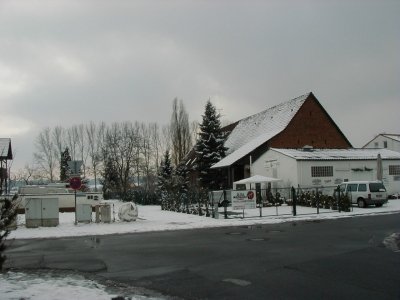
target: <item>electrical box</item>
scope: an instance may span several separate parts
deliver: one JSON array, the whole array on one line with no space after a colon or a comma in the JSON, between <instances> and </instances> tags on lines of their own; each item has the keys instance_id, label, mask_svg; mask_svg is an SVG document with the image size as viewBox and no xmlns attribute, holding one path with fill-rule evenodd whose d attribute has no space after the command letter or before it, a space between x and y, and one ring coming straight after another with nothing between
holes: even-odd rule
<instances>
[{"instance_id":1,"label":"electrical box","mask_svg":"<svg viewBox=\"0 0 400 300\"><path fill-rule=\"evenodd\" d=\"M85 222L90 223L92 220L92 208L91 204L77 204L77 222Z\"/></svg>"},{"instance_id":2,"label":"electrical box","mask_svg":"<svg viewBox=\"0 0 400 300\"><path fill-rule=\"evenodd\" d=\"M104 205L100 207L100 209L101 221L106 223L110 223L111 221L111 206L109 205Z\"/></svg>"},{"instance_id":3,"label":"electrical box","mask_svg":"<svg viewBox=\"0 0 400 300\"><path fill-rule=\"evenodd\" d=\"M26 198L25 204L25 208L26 228L33 228L41 226L46 227L54 227L59 225L59 198Z\"/></svg>"}]
</instances>

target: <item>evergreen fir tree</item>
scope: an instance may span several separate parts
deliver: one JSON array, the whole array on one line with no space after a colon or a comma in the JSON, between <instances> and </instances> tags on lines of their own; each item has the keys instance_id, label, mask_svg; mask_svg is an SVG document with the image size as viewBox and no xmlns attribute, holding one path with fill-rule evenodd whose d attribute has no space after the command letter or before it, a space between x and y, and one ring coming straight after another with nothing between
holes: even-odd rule
<instances>
[{"instance_id":1,"label":"evergreen fir tree","mask_svg":"<svg viewBox=\"0 0 400 300\"><path fill-rule=\"evenodd\" d=\"M169 150L166 150L163 160L162 160L158 174L158 189L160 194L161 206L162 210L170 210L173 205L172 200L173 202L173 169L171 165L171 160Z\"/></svg>"},{"instance_id":2,"label":"evergreen fir tree","mask_svg":"<svg viewBox=\"0 0 400 300\"><path fill-rule=\"evenodd\" d=\"M103 186L103 191L104 199L108 199L112 196L112 192L119 191L118 186L119 188L118 179L118 172L115 167L112 159L111 158L106 156L105 159L105 164L103 174L103 179L101 182Z\"/></svg>"},{"instance_id":3,"label":"evergreen fir tree","mask_svg":"<svg viewBox=\"0 0 400 300\"><path fill-rule=\"evenodd\" d=\"M61 182L65 182L69 179L70 171L68 164L68 161L71 161L71 157L69 153L69 148L67 147L63 153L62 151L60 162L60 180Z\"/></svg>"},{"instance_id":4,"label":"evergreen fir tree","mask_svg":"<svg viewBox=\"0 0 400 300\"><path fill-rule=\"evenodd\" d=\"M177 210L182 211L189 212L188 201L188 193L189 177L188 179L189 173L187 167L185 163L180 163L177 168L175 174L176 172L175 179L176 185L175 189L177 190L178 197L178 201Z\"/></svg>"},{"instance_id":5,"label":"evergreen fir tree","mask_svg":"<svg viewBox=\"0 0 400 300\"><path fill-rule=\"evenodd\" d=\"M220 180L216 171L209 168L213 165L221 160L225 155L226 148L224 146L224 138L221 130L220 115L216 113L216 109L208 99L205 109L202 122L200 125L200 135L195 147L197 162L195 167L199 174L199 181L202 188L207 190L219 189Z\"/></svg>"},{"instance_id":6,"label":"evergreen fir tree","mask_svg":"<svg viewBox=\"0 0 400 300\"><path fill-rule=\"evenodd\" d=\"M6 255L4 255L4 251L6 250L7 246L5 242L7 237L10 232L9 226L13 224L17 216L17 212L18 202L16 201L18 196L15 194L12 200L6 199L8 198L3 199L3 203L0 209L0 271L2 271L2 266L6 259Z\"/></svg>"}]
</instances>

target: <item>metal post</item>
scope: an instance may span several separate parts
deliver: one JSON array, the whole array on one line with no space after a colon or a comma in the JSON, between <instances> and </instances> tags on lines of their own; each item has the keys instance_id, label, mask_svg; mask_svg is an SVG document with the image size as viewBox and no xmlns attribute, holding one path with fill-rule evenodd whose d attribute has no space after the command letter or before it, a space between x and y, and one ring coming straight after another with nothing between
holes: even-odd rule
<instances>
[{"instance_id":1,"label":"metal post","mask_svg":"<svg viewBox=\"0 0 400 300\"><path fill-rule=\"evenodd\" d=\"M293 216L296 216L297 212L296 211L296 202L297 202L295 189L293 186L291 190L292 194L292 198L293 212Z\"/></svg>"},{"instance_id":2,"label":"metal post","mask_svg":"<svg viewBox=\"0 0 400 300\"><path fill-rule=\"evenodd\" d=\"M319 214L319 195L318 188L316 188L316 200L317 210L317 214Z\"/></svg>"},{"instance_id":3,"label":"metal post","mask_svg":"<svg viewBox=\"0 0 400 300\"><path fill-rule=\"evenodd\" d=\"M75 223L73 224L77 225L77 202L76 193L76 189L74 190L74 194L75 198L74 196L75 200Z\"/></svg>"},{"instance_id":4,"label":"metal post","mask_svg":"<svg viewBox=\"0 0 400 300\"><path fill-rule=\"evenodd\" d=\"M227 205L226 194L226 190L224 190L224 202L223 200L224 206L224 218L226 219L228 218L227 213Z\"/></svg>"},{"instance_id":5,"label":"metal post","mask_svg":"<svg viewBox=\"0 0 400 300\"><path fill-rule=\"evenodd\" d=\"M212 202L211 200L212 204L212 218L215 218L215 214L214 199L214 194L212 190L211 193L211 198Z\"/></svg>"}]
</instances>

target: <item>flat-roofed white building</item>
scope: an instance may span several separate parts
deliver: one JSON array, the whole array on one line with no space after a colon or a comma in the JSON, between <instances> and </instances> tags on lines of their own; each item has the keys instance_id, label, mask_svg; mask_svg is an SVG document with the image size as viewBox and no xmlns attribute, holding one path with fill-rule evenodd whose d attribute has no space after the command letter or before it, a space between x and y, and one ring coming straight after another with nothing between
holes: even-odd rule
<instances>
[{"instance_id":1,"label":"flat-roofed white building","mask_svg":"<svg viewBox=\"0 0 400 300\"><path fill-rule=\"evenodd\" d=\"M277 187L288 187L292 186L309 187L322 187L335 186L344 181L361 180L377 180L378 153L381 157L383 174L382 175L382 180L389 194L400 193L400 153L386 149L314 149L310 147L306 147L302 149L293 149L271 148L254 161L251 167L251 174L256 175L254 174L283 179L281 182L273 183Z\"/></svg>"}]
</instances>

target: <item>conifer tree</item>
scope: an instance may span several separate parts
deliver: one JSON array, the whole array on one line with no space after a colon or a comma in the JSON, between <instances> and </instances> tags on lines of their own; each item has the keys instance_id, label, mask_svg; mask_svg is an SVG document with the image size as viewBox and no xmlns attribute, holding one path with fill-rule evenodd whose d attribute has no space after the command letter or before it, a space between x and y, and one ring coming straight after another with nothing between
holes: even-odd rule
<instances>
[{"instance_id":1,"label":"conifer tree","mask_svg":"<svg viewBox=\"0 0 400 300\"><path fill-rule=\"evenodd\" d=\"M171 165L171 160L169 150L166 150L162 161L160 167L158 175L158 189L160 194L161 202L161 206L162 210L169 210L172 208L173 192L173 169Z\"/></svg>"},{"instance_id":2,"label":"conifer tree","mask_svg":"<svg viewBox=\"0 0 400 300\"><path fill-rule=\"evenodd\" d=\"M16 201L17 195L15 195L12 200L6 199L8 198L3 199L3 204L0 208L0 271L2 271L2 266L6 259L6 255L3 254L6 249L6 245L5 241L10 232L10 227L13 223L17 215L17 206Z\"/></svg>"},{"instance_id":3,"label":"conifer tree","mask_svg":"<svg viewBox=\"0 0 400 300\"><path fill-rule=\"evenodd\" d=\"M71 157L69 153L69 149L67 146L66 149L61 153L60 168L60 180L61 182L65 182L68 180L70 171L68 164L68 161L71 161Z\"/></svg>"},{"instance_id":4,"label":"conifer tree","mask_svg":"<svg viewBox=\"0 0 400 300\"><path fill-rule=\"evenodd\" d=\"M225 155L226 148L224 146L224 138L221 130L220 115L216 113L216 109L208 99L205 109L202 122L200 125L200 135L195 148L197 161L195 168L199 174L199 182L201 187L207 190L218 189L220 180L217 176L218 173L210 167L221 160Z\"/></svg>"},{"instance_id":5,"label":"conifer tree","mask_svg":"<svg viewBox=\"0 0 400 300\"><path fill-rule=\"evenodd\" d=\"M177 195L178 201L177 210L182 211L189 212L188 201L188 193L189 177L188 179L189 173L186 164L181 162L178 166L175 173L175 178Z\"/></svg>"},{"instance_id":6,"label":"conifer tree","mask_svg":"<svg viewBox=\"0 0 400 300\"><path fill-rule=\"evenodd\" d=\"M105 163L103 173L103 179L101 182L103 186L103 191L104 199L109 199L112 195L113 192L120 191L119 186L119 182L118 178L119 178L117 169L116 169L113 161L110 156L105 155Z\"/></svg>"}]
</instances>

